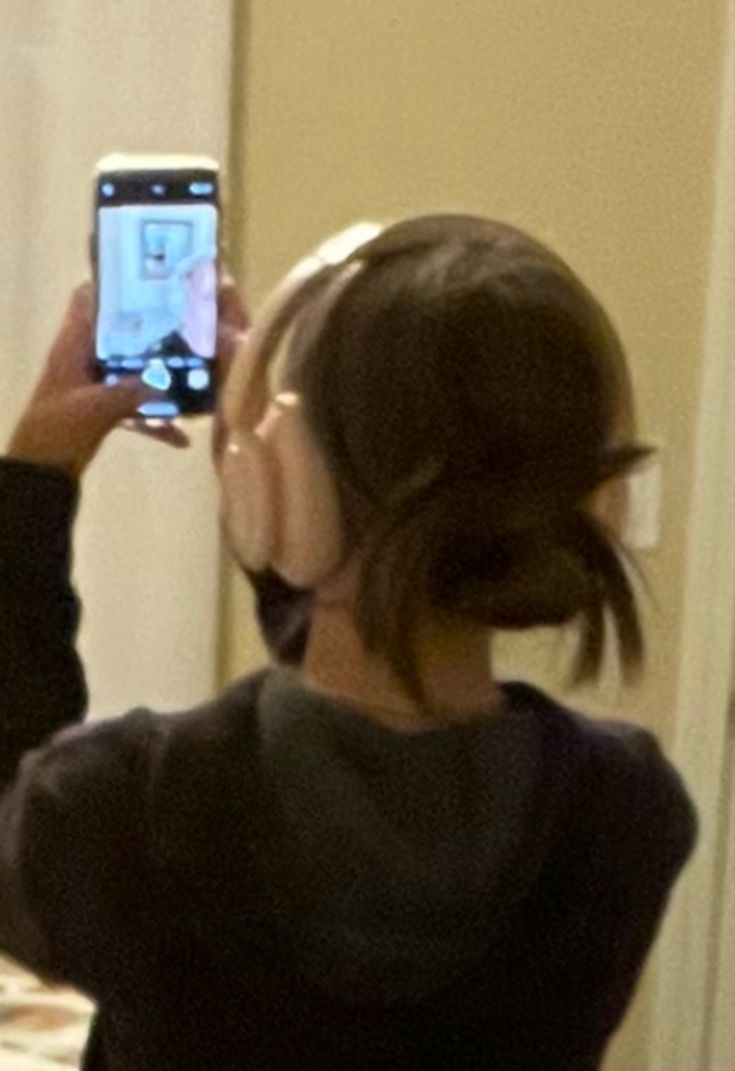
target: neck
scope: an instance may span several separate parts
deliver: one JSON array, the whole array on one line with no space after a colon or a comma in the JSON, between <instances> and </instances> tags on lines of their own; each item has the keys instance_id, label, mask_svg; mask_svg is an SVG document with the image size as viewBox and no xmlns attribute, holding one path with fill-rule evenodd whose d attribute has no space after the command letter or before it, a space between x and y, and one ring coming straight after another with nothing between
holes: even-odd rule
<instances>
[{"instance_id":1,"label":"neck","mask_svg":"<svg viewBox=\"0 0 735 1071\"><path fill-rule=\"evenodd\" d=\"M423 708L409 694L384 659L366 650L357 631L348 601L317 599L312 611L308 646L300 674L307 686L362 707L375 718L396 728L414 728L432 724ZM480 714L492 716L500 707L502 692L492 677L487 629L433 625L422 630L417 646L418 663L429 709L440 712L442 722L458 722L477 719Z\"/></svg>"}]
</instances>

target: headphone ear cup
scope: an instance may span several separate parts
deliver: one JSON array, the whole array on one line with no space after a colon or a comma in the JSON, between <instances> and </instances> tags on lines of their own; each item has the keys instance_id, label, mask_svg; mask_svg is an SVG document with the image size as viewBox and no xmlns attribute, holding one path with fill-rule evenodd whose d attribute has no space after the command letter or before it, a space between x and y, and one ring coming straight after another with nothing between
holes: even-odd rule
<instances>
[{"instance_id":1,"label":"headphone ear cup","mask_svg":"<svg viewBox=\"0 0 735 1071\"><path fill-rule=\"evenodd\" d=\"M267 444L255 434L234 433L231 437L223 456L220 476L222 499L222 515L223 523L235 557L243 567L256 572L264 570L271 564L276 546L276 527L277 491L275 475Z\"/></svg>"},{"instance_id":2,"label":"headphone ear cup","mask_svg":"<svg viewBox=\"0 0 735 1071\"><path fill-rule=\"evenodd\" d=\"M266 442L278 474L276 533L272 566L289 583L298 588L310 588L327 578L340 564L344 544L341 512L333 476L306 420L296 396L288 395L275 399L279 412L266 433Z\"/></svg>"}]
</instances>

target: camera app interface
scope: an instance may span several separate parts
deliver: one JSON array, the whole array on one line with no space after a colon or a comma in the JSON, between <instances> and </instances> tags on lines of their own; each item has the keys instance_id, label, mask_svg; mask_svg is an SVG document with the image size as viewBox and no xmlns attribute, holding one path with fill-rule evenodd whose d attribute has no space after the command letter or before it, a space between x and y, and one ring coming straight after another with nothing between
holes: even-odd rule
<instances>
[{"instance_id":1,"label":"camera app interface","mask_svg":"<svg viewBox=\"0 0 735 1071\"><path fill-rule=\"evenodd\" d=\"M181 190L173 188L177 201L118 203L124 192L117 183L102 181L99 190L98 229L98 313L96 337L97 358L104 366L104 379L112 385L122 375L135 374L161 393L161 400L147 403L139 410L143 416L170 418L185 413L209 412L213 407L213 364L216 348L217 320L217 207L196 198L214 194L214 183L192 182L185 188L191 200L181 201ZM165 183L152 183L147 193L165 197L170 187Z\"/></svg>"}]
</instances>

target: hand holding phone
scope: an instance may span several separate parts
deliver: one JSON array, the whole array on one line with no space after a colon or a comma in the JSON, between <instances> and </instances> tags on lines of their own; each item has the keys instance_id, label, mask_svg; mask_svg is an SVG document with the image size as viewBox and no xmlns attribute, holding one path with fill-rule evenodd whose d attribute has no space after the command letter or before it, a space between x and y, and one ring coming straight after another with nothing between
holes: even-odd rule
<instances>
[{"instance_id":1,"label":"hand holding phone","mask_svg":"<svg viewBox=\"0 0 735 1071\"><path fill-rule=\"evenodd\" d=\"M217 242L219 217L216 162L197 158L109 157L97 167L93 256L96 289L88 284L77 289L34 392L12 436L6 455L20 460L57 467L75 478L80 476L107 434L122 421L145 435L176 447L188 446L189 438L170 418L215 410L218 383L223 380L240 336L249 323L246 311L231 279L218 287ZM137 207L137 214L103 215L103 209ZM138 281L156 281L161 289L156 293L138 287ZM166 335L159 332L166 324L174 326ZM216 440L219 425L216 420L212 432Z\"/></svg>"},{"instance_id":2,"label":"hand holding phone","mask_svg":"<svg viewBox=\"0 0 735 1071\"><path fill-rule=\"evenodd\" d=\"M75 290L35 389L17 424L5 455L19 461L56 468L75 479L80 477L107 435L122 421L133 416L155 393L135 376L111 386L95 381L91 373L93 342L92 326L94 299L92 285L85 284ZM169 422L160 427L140 426L145 434L176 447L189 446L189 439L180 428Z\"/></svg>"}]
</instances>

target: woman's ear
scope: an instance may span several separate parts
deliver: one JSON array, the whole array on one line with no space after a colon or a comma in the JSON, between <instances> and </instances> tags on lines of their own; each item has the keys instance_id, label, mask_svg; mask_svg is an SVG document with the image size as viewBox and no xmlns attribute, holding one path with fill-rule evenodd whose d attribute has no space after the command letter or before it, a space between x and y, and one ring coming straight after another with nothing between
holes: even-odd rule
<instances>
[{"instance_id":1,"label":"woman's ear","mask_svg":"<svg viewBox=\"0 0 735 1071\"><path fill-rule=\"evenodd\" d=\"M628 473L608 479L592 494L590 504L593 515L603 522L617 537L623 543L628 529L630 506L630 481ZM610 447L614 449L635 441L636 423L632 387L627 370L623 365L620 370L621 380L619 387L620 393Z\"/></svg>"},{"instance_id":2,"label":"woman's ear","mask_svg":"<svg viewBox=\"0 0 735 1071\"><path fill-rule=\"evenodd\" d=\"M630 485L628 476L620 476L605 482L592 496L590 504L592 514L610 528L620 541L624 542L628 528L630 505Z\"/></svg>"}]
</instances>

